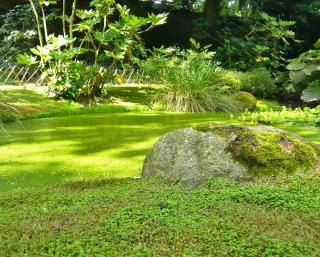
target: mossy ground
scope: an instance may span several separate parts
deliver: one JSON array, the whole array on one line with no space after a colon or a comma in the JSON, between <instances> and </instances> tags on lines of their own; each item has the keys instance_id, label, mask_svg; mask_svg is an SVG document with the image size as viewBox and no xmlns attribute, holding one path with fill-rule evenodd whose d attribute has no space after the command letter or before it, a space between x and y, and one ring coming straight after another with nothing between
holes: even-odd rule
<instances>
[{"instance_id":1,"label":"mossy ground","mask_svg":"<svg viewBox=\"0 0 320 257\"><path fill-rule=\"evenodd\" d=\"M27 88L20 86L0 86L0 122L9 122L19 120L63 116L67 116L80 114L103 113L119 113L135 111L149 111L159 107L150 105L150 95L154 93L156 89L143 85L121 86L109 86L105 87L103 98L97 99L96 103L92 104L86 103L77 103L65 100L56 100L48 98L43 92L45 89L42 90L36 89L31 85Z\"/></svg>"},{"instance_id":2,"label":"mossy ground","mask_svg":"<svg viewBox=\"0 0 320 257\"><path fill-rule=\"evenodd\" d=\"M140 175L143 159L159 136L173 129L214 121L218 123L233 123L227 114L208 113L204 114L171 114L152 112L101 114L72 115L61 112L58 117L23 121L23 127L17 123L10 123L5 126L10 136L0 135L0 163L0 257L81 256L274 256L320 256L320 205L320 176L306 177L291 177L271 183L239 184L220 179L214 179L196 189L161 180L119 179ZM298 127L283 125L284 129L296 132L315 143L320 143L320 129L316 127ZM57 116L49 107L49 116Z\"/></svg>"},{"instance_id":3,"label":"mossy ground","mask_svg":"<svg viewBox=\"0 0 320 257\"><path fill-rule=\"evenodd\" d=\"M0 255L6 257L83 256L147 256L248 256L291 257L320 256L320 233L320 178L295 177L275 183L239 184L220 179L214 179L197 189L193 189L167 181L157 180L148 181L127 179L70 183L38 190L30 190L18 193L0 194Z\"/></svg>"}]
</instances>

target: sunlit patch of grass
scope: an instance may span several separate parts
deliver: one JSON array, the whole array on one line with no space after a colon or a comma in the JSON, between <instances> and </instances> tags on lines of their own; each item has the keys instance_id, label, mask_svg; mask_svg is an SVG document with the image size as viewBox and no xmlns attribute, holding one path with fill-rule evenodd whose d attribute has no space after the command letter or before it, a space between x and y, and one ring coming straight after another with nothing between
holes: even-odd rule
<instances>
[{"instance_id":1,"label":"sunlit patch of grass","mask_svg":"<svg viewBox=\"0 0 320 257\"><path fill-rule=\"evenodd\" d=\"M145 156L159 136L174 129L211 121L224 122L231 122L228 114L216 114L212 113L196 114L131 113L121 114L95 114L35 120L23 122L24 129L17 123L7 124L6 128L10 136L3 134L0 138L0 149L1 153L0 160L0 176L1 182L0 191L8 191L33 186L39 187L49 184L73 180L99 178L124 177L132 177L140 175L143 161Z\"/></svg>"},{"instance_id":2,"label":"sunlit patch of grass","mask_svg":"<svg viewBox=\"0 0 320 257\"><path fill-rule=\"evenodd\" d=\"M258 99L257 103L257 107L256 111L262 112L263 111L271 111L269 110L277 111L281 111L282 109L282 105L277 102L278 101L272 100Z\"/></svg>"},{"instance_id":3,"label":"sunlit patch of grass","mask_svg":"<svg viewBox=\"0 0 320 257\"><path fill-rule=\"evenodd\" d=\"M213 122L229 124L238 122L236 117L231 120L228 114L211 113L193 114L155 113L94 114L35 120L23 121L24 129L18 123L8 124L6 128L10 136L6 136L3 131L0 137L0 149L1 153L0 160L0 172L1 182L0 191L9 191L29 187L41 187L45 185L73 180L120 177L132 177L140 175L143 161L145 156L159 137L165 133L178 128L192 126L201 123ZM320 128L314 127L281 126L287 130L298 133L316 143L320 143Z\"/></svg>"},{"instance_id":4,"label":"sunlit patch of grass","mask_svg":"<svg viewBox=\"0 0 320 257\"><path fill-rule=\"evenodd\" d=\"M18 120L37 118L64 116L91 113L111 113L135 111L146 110L150 109L148 105L147 98L144 94L140 95L140 91L136 88L127 95L125 101L111 101L108 99L101 98L98 102L91 105L84 104L63 100L55 100L48 97L45 94L38 91L17 86L0 86L0 102L12 107L11 109L6 106L0 106L0 120L3 122L8 122L20 119ZM118 92L115 88L111 95L112 99L116 99ZM125 91L121 90L121 94L125 94ZM136 102L141 99L140 103ZM15 111L12 110L13 107Z\"/></svg>"}]
</instances>

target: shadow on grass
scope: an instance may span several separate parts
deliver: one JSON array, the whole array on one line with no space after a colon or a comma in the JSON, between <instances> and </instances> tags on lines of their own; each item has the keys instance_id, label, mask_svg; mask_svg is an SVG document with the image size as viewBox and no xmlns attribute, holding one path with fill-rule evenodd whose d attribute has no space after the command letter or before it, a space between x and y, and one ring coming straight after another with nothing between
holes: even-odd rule
<instances>
[{"instance_id":1,"label":"shadow on grass","mask_svg":"<svg viewBox=\"0 0 320 257\"><path fill-rule=\"evenodd\" d=\"M60 183L75 177L76 173L68 172L65 168L66 165L62 162L58 162L56 161L47 163L43 162L37 165L33 162L27 162L18 160L14 162L5 162L1 164L0 173L0 192L3 192L23 189L27 187L41 187L44 185L48 185ZM21 172L21 170L26 170L26 169L30 172ZM2 171L9 171L11 172L1 172Z\"/></svg>"},{"instance_id":2,"label":"shadow on grass","mask_svg":"<svg viewBox=\"0 0 320 257\"><path fill-rule=\"evenodd\" d=\"M117 99L125 102L129 102L149 106L150 104L150 97L154 95L155 94L157 90L155 88L143 86L108 86L110 87L106 87L107 95L107 99L112 102L116 102L113 100Z\"/></svg>"},{"instance_id":3,"label":"shadow on grass","mask_svg":"<svg viewBox=\"0 0 320 257\"><path fill-rule=\"evenodd\" d=\"M0 192L32 186L37 187L69 180L121 177L132 177L140 175L142 164L145 156L159 137L165 133L178 128L186 127L205 122L213 121L222 122L229 122L229 116L225 114L147 114L127 113L123 114L84 115L27 121L23 122L26 131L21 130L18 124L8 124L7 129L11 137L0 136L0 149L2 153L0 160L8 164L0 166L0 176L5 177L2 186L0 181Z\"/></svg>"},{"instance_id":4,"label":"shadow on grass","mask_svg":"<svg viewBox=\"0 0 320 257\"><path fill-rule=\"evenodd\" d=\"M0 191L8 191L1 188L20 188L32 186L42 186L67 180L109 178L115 177L119 178L139 176L145 156L159 137L168 132L178 128L188 127L207 122L228 123L235 123L237 120L230 120L229 115L216 113L184 114L175 114L126 113L122 114L109 114L83 115L27 121L23 122L27 131L22 131L18 124L8 124L7 129L11 137L0 136L0 162L7 164L0 166L0 176L5 177L4 186L0 184ZM320 143L320 128L300 128L289 126L283 128L299 134L316 143ZM15 187L12 183L19 185Z\"/></svg>"}]
</instances>

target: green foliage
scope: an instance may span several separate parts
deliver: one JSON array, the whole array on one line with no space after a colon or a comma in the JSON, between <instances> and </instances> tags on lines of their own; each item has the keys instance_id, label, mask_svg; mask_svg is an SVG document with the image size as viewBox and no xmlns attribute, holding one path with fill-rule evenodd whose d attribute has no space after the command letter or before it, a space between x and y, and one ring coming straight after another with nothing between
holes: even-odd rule
<instances>
[{"instance_id":1,"label":"green foliage","mask_svg":"<svg viewBox=\"0 0 320 257\"><path fill-rule=\"evenodd\" d=\"M245 73L244 74L242 80L241 90L249 92L258 97L267 98L273 98L277 92L277 88L274 80L272 77L271 73L267 69L260 67L262 68L259 68L253 69Z\"/></svg>"},{"instance_id":2,"label":"green foliage","mask_svg":"<svg viewBox=\"0 0 320 257\"><path fill-rule=\"evenodd\" d=\"M129 256L163 256L167 255L178 256L278 256L302 257L320 255L319 246L318 230L320 223L319 203L320 185L319 177L296 177L280 180L273 183L261 182L256 184L248 183L239 184L222 179L213 179L199 189L191 190L179 184L161 180L146 181L129 179L75 182L39 190L30 190L19 193L1 194L0 199L0 225L2 229L0 236L0 250L4 256L14 257L23 255L36 256Z\"/></svg>"},{"instance_id":3,"label":"green foliage","mask_svg":"<svg viewBox=\"0 0 320 257\"><path fill-rule=\"evenodd\" d=\"M285 123L292 124L306 124L317 125L319 124L320 110L320 106L313 109L307 107L303 109L299 108L293 109L288 109L287 107L283 107L280 111L269 110L265 110L260 112L253 112L255 113L246 112L241 115L240 120L244 122L247 121L254 123L258 122L268 124L287 124Z\"/></svg>"},{"instance_id":4,"label":"green foliage","mask_svg":"<svg viewBox=\"0 0 320 257\"><path fill-rule=\"evenodd\" d=\"M64 17L70 24L70 33L69 37L60 35L56 37L53 35L47 35L46 25L43 27L47 45L41 45L36 48L32 48L30 52L38 58L24 54L19 55L17 59L21 64L27 64L31 65L38 64L49 87L58 97L69 98L78 100L86 98L92 99L101 94L104 82L113 80L112 71L117 63L122 64L125 60L126 62L133 61L138 56L144 53L143 44L141 40L140 34L164 23L166 19L166 14L161 14L157 15L151 14L144 18L135 16L130 14L130 10L114 2L116 1L97 0L91 1L90 6L94 9L86 10L82 10L76 9L76 0L73 5L73 12L70 17ZM83 61L78 60L84 56L90 58L93 54L94 65ZM57 1L42 1L40 5L42 12L44 7L55 3ZM74 17L75 13L81 22L74 24ZM74 30L80 34L78 39L73 37ZM101 68L102 61L108 65L108 68ZM114 19L116 13L118 17Z\"/></svg>"},{"instance_id":5,"label":"green foliage","mask_svg":"<svg viewBox=\"0 0 320 257\"><path fill-rule=\"evenodd\" d=\"M242 19L243 23L240 28L241 35L233 35L234 31L228 27L223 27L222 34L222 39L224 43L223 47L218 50L222 55L224 57L223 62L227 68L242 70L246 71L255 67L260 66L269 68L275 72L285 66L286 60L286 54L290 48L290 43L295 41L295 33L290 28L296 23L292 21L286 21L261 13L258 21ZM251 29L246 29L247 26Z\"/></svg>"},{"instance_id":6,"label":"green foliage","mask_svg":"<svg viewBox=\"0 0 320 257\"><path fill-rule=\"evenodd\" d=\"M175 48L171 47L172 48L166 48L162 47L160 48L155 48L151 51L151 55L147 58L139 61L138 63L140 72L137 76L138 76L138 80L143 81L141 82L152 83L157 84L161 82L162 80L166 75L166 71L165 67L170 65L173 66L169 63L171 59L172 61L180 57L179 55L176 55L177 51L179 52L179 50Z\"/></svg>"},{"instance_id":7,"label":"green foliage","mask_svg":"<svg viewBox=\"0 0 320 257\"><path fill-rule=\"evenodd\" d=\"M155 54L152 59L143 64L147 73L151 74L154 80L156 77L163 86L153 99L153 102L157 102L164 106L166 110L180 112L195 112L218 111L224 111L229 112L236 111L237 107L233 104L232 99L228 98L223 90L217 84L214 76L219 67L211 61L213 53L209 52L205 49L192 50L184 51L169 49L167 55ZM172 55L170 51L175 51Z\"/></svg>"},{"instance_id":8,"label":"green foliage","mask_svg":"<svg viewBox=\"0 0 320 257\"><path fill-rule=\"evenodd\" d=\"M290 76L291 80L295 83L297 91L302 93L301 99L305 101L305 102L316 101L320 100L320 38L314 45L314 49L308 51L301 54L300 56L293 60L291 62L287 67L290 72Z\"/></svg>"},{"instance_id":9,"label":"green foliage","mask_svg":"<svg viewBox=\"0 0 320 257\"><path fill-rule=\"evenodd\" d=\"M140 34L166 22L166 14L161 14L157 15L153 14L149 14L148 17L140 17L132 15L127 7L116 4L114 0L109 1L103 0L95 0L90 3L90 6L94 8L93 10L77 10L76 14L81 21L75 25L75 30L83 34L82 38L80 40L82 48L86 42L89 44L88 51L94 51L95 55L95 64L97 64L100 58L103 60L111 60L113 64L117 62L122 62L126 59L131 61L136 57L144 53L144 49L141 39ZM117 13L119 14L118 20L110 22ZM103 53L99 54L102 49Z\"/></svg>"},{"instance_id":10,"label":"green foliage","mask_svg":"<svg viewBox=\"0 0 320 257\"><path fill-rule=\"evenodd\" d=\"M218 71L215 75L215 79L216 83L228 93L232 93L241 91L245 91L250 93L257 97L264 98L273 98L278 90L275 81L272 77L271 72L265 68L261 67L260 68L256 68L246 72L241 72L230 70L222 70Z\"/></svg>"},{"instance_id":11,"label":"green foliage","mask_svg":"<svg viewBox=\"0 0 320 257\"><path fill-rule=\"evenodd\" d=\"M26 51L31 47L36 46L36 40L37 36L34 21L30 16L32 15L32 11L28 4L23 5L19 5L0 16L0 46L1 66L7 66L10 68L11 66L16 64L15 58L18 53L22 53Z\"/></svg>"},{"instance_id":12,"label":"green foliage","mask_svg":"<svg viewBox=\"0 0 320 257\"><path fill-rule=\"evenodd\" d=\"M243 72L239 72L234 70L224 70L221 69L215 74L215 78L216 82L224 91L229 93L230 94L241 91L243 84L243 77L245 76Z\"/></svg>"}]
</instances>

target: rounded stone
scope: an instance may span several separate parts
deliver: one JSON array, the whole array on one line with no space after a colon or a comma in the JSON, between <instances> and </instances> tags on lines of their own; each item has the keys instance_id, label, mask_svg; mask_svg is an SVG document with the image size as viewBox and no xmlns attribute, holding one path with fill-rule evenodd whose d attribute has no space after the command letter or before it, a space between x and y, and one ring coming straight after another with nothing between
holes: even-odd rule
<instances>
[{"instance_id":1,"label":"rounded stone","mask_svg":"<svg viewBox=\"0 0 320 257\"><path fill-rule=\"evenodd\" d=\"M257 177L266 176L273 176L283 174L294 174L298 172L308 173L317 169L319 162L319 147L307 142L302 138L294 134L268 126L261 125L257 126L218 126L207 124L198 127L194 129L190 128L180 129L166 134L159 139L145 159L142 175L143 178L161 177L172 180L179 180L193 185L197 185L213 177L225 177L239 181L246 181Z\"/></svg>"}]
</instances>

